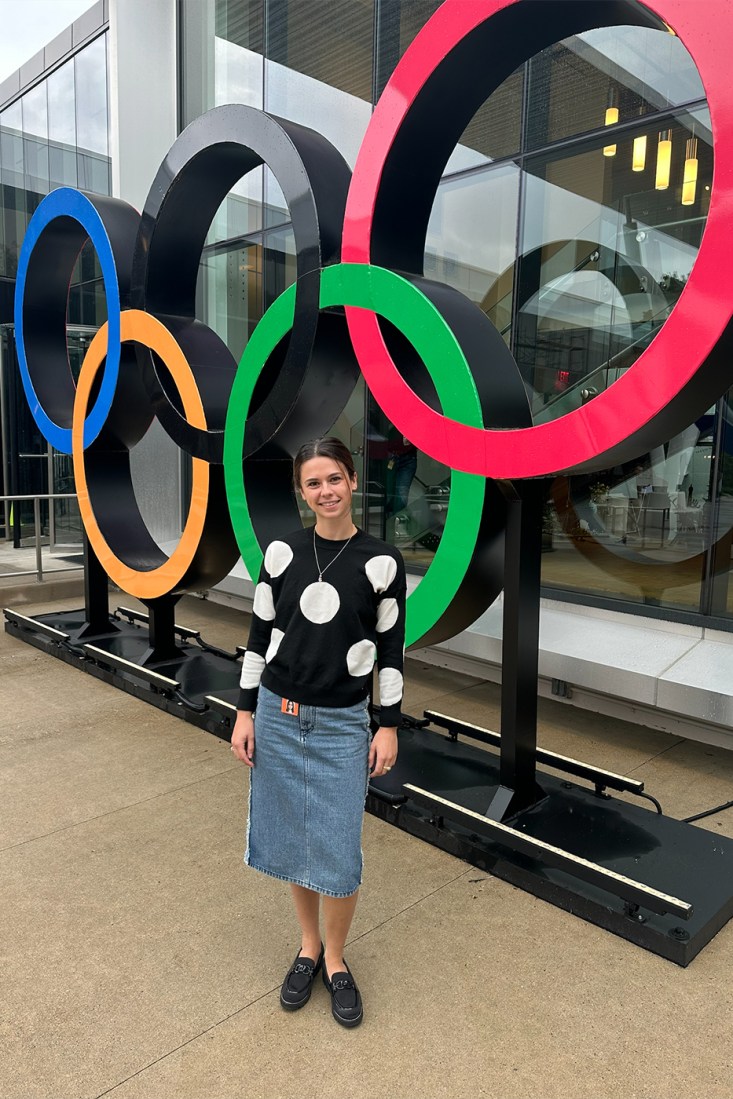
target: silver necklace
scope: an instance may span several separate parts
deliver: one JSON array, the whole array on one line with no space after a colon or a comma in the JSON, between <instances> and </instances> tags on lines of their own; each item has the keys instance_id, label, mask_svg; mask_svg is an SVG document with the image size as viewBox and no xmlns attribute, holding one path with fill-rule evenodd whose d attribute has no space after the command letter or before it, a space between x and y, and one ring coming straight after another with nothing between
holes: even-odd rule
<instances>
[{"instance_id":1,"label":"silver necklace","mask_svg":"<svg viewBox=\"0 0 733 1099\"><path fill-rule=\"evenodd\" d=\"M318 582L322 582L322 576L345 550L357 531L356 528L345 544L328 564L322 569L321 568L318 559L316 548L316 531L314 525L313 532L313 548L318 574Z\"/></svg>"}]
</instances>

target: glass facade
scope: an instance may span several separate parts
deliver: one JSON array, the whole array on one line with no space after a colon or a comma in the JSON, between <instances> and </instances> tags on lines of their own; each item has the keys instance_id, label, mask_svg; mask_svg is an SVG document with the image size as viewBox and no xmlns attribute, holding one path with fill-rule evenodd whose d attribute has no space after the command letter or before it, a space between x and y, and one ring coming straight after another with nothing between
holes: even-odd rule
<instances>
[{"instance_id":1,"label":"glass facade","mask_svg":"<svg viewBox=\"0 0 733 1099\"><path fill-rule=\"evenodd\" d=\"M424 262L426 276L453 285L483 309L511 348L524 378L536 422L553 419L591 399L619 379L659 331L688 279L705 226L713 168L710 120L700 78L680 40L663 28L620 27L589 32L554 44L512 74L474 116L446 167L430 218ZM733 419L730 394L673 440L632 462L590 477L557 478L549 487L543 532L543 584L553 597L725 625L733 616L731 553L733 541ZM406 48L439 4L431 0L204 0L181 4L183 124L216 104L242 100L326 134L352 167L376 99ZM266 172L249 176L232 191L212 227L200 270L200 318L217 329L237 357L264 309L295 276L288 211L277 186ZM450 492L450 471L415 449L389 422L361 383L334 428L351 445L363 472L362 522L400 546L409 568L423 572L439 542Z\"/></svg>"},{"instance_id":2,"label":"glass facade","mask_svg":"<svg viewBox=\"0 0 733 1099\"><path fill-rule=\"evenodd\" d=\"M111 171L109 145L107 33L99 35L0 112L0 328L2 335L0 366L2 460L0 464L0 494L65 493L75 491L70 457L51 450L30 415L17 372L13 318L14 287L20 248L29 220L44 196L61 185L102 194L111 194ZM87 244L81 251L71 278L67 308L69 365L76 375L93 332L106 320L106 303L99 264L94 250ZM44 532L53 546L78 546L81 542L81 525L75 501L57 501L49 513L46 502L41 502ZM11 530L9 505L0 509L4 535L19 543L32 531L33 504L15 505Z\"/></svg>"}]
</instances>

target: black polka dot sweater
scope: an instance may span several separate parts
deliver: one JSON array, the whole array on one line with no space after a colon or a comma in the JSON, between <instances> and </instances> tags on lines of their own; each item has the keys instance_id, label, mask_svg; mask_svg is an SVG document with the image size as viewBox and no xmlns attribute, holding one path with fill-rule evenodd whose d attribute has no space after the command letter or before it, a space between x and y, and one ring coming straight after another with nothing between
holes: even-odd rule
<instances>
[{"instance_id":1,"label":"black polka dot sweater","mask_svg":"<svg viewBox=\"0 0 733 1099\"><path fill-rule=\"evenodd\" d=\"M404 563L398 550L359 529L349 542L320 539L311 527L269 544L255 592L252 623L240 681L239 709L254 710L259 683L277 695L304 705L343 707L355 705L367 696L375 660L378 668L382 726L399 726L402 694L406 587ZM316 554L322 575L320 582Z\"/></svg>"}]
</instances>

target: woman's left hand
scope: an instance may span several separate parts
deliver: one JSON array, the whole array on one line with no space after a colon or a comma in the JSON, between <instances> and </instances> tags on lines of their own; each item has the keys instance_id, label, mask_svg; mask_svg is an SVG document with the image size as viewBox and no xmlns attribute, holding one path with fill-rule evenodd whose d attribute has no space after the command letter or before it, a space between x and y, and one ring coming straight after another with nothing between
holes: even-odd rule
<instances>
[{"instance_id":1,"label":"woman's left hand","mask_svg":"<svg viewBox=\"0 0 733 1099\"><path fill-rule=\"evenodd\" d=\"M372 739L369 754L369 772L372 777L381 777L389 771L396 761L398 745L396 728L380 727Z\"/></svg>"}]
</instances>

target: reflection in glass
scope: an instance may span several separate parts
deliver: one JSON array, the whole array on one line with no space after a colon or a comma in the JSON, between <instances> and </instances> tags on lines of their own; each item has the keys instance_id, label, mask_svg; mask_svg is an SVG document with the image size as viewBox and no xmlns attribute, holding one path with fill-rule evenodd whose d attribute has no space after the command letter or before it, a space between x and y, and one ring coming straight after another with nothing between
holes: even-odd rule
<instances>
[{"instance_id":1,"label":"reflection in glass","mask_svg":"<svg viewBox=\"0 0 733 1099\"><path fill-rule=\"evenodd\" d=\"M711 545L709 567L710 583L709 600L703 611L724 618L733 618L733 390L731 388L720 403L717 430L717 462L711 474L714 480L714 492L713 501L708 507L711 530Z\"/></svg>"},{"instance_id":2,"label":"reflection in glass","mask_svg":"<svg viewBox=\"0 0 733 1099\"><path fill-rule=\"evenodd\" d=\"M520 150L521 114L525 67L521 66L517 71L509 76L476 113L464 132L446 167L448 174L487 164L496 159L509 156ZM441 0L412 0L408 3L395 3L391 0L377 0L377 44L375 62L377 99L382 92L399 60L424 25L440 5Z\"/></svg>"},{"instance_id":3,"label":"reflection in glass","mask_svg":"<svg viewBox=\"0 0 733 1099\"><path fill-rule=\"evenodd\" d=\"M370 395L368 400L366 420L360 425L362 434L360 441L366 457L365 472L365 496L369 532L399 547L408 567L423 573L430 564L442 537L450 495L450 470L418 450L387 418Z\"/></svg>"},{"instance_id":4,"label":"reflection in glass","mask_svg":"<svg viewBox=\"0 0 733 1099\"><path fill-rule=\"evenodd\" d=\"M306 4L293 0L269 0L266 6L266 27L265 31L266 57L281 67L310 77L316 82L347 93L366 102L372 99L372 61L374 26L374 0L311 0Z\"/></svg>"},{"instance_id":5,"label":"reflection in glass","mask_svg":"<svg viewBox=\"0 0 733 1099\"><path fill-rule=\"evenodd\" d=\"M17 270L19 248L27 226L26 197L24 173L24 155L22 131L22 108L19 100L0 114L0 169L2 181L2 208L3 232L2 272L6 277L14 278Z\"/></svg>"},{"instance_id":6,"label":"reflection in glass","mask_svg":"<svg viewBox=\"0 0 733 1099\"><path fill-rule=\"evenodd\" d=\"M588 32L552 46L513 73L475 115L451 157L434 203L426 238L424 274L456 288L483 310L506 339L519 363L538 423L566 414L614 383L648 346L683 292L698 250L708 210L713 166L710 121L699 76L680 40L662 28L614 27ZM733 617L731 562L733 417L710 410L664 445L632 462L591 476L555 479L545 513L543 580L557 595L582 592L582 597ZM399 60L441 0L203 0L182 6L185 121L220 103L243 101L311 127L331 140L353 167L374 103ZM257 318L295 278L294 241L282 192L268 169L237 185L215 217L202 261L198 315L218 330L237 358ZM364 527L400 546L412 571L425 571L441 538L450 492L450 471L420 453L384 416L360 382L335 430L364 465L360 478ZM273 380L263 375L259 396Z\"/></svg>"},{"instance_id":7,"label":"reflection in glass","mask_svg":"<svg viewBox=\"0 0 733 1099\"><path fill-rule=\"evenodd\" d=\"M22 136L22 107L21 102L17 101L0 114L0 161L2 165L2 182L13 187L24 188L24 154Z\"/></svg>"},{"instance_id":8,"label":"reflection in glass","mask_svg":"<svg viewBox=\"0 0 733 1099\"><path fill-rule=\"evenodd\" d=\"M633 161L643 136L652 148L661 125L625 132L614 157L604 156L603 135L558 153L525 160L523 236L516 295L515 355L530 390L536 423L554 419L584 404L617 380L642 353L664 323L689 278L702 235L712 179L712 144L708 119L682 114L665 118L664 129L671 144L669 188L659 188L656 158L646 154L642 171ZM589 477L560 478L554 482L546 523L543 581L547 586L696 611L700 604L706 549L710 535L711 471L714 417L710 413L653 452L632 463ZM698 136L700 185L693 208L682 205L685 147L693 129Z\"/></svg>"},{"instance_id":9,"label":"reflection in glass","mask_svg":"<svg viewBox=\"0 0 733 1099\"><path fill-rule=\"evenodd\" d=\"M371 114L372 90L373 0L313 0L308 4L280 0L267 6L265 82L265 109L277 115L310 127L332 141L352 168Z\"/></svg>"},{"instance_id":10,"label":"reflection in glass","mask_svg":"<svg viewBox=\"0 0 733 1099\"><path fill-rule=\"evenodd\" d=\"M200 265L197 286L197 316L218 334L238 362L254 327L261 316L261 273L262 251L261 246L239 242L230 246L227 242L205 248Z\"/></svg>"},{"instance_id":11,"label":"reflection in glass","mask_svg":"<svg viewBox=\"0 0 733 1099\"><path fill-rule=\"evenodd\" d=\"M548 539L545 549L554 551L543 559L543 581L547 586L573 589L653 605L671 606L690 611L699 609L707 548L710 542L715 418L712 411L663 446L630 463L591 477L557 478L553 485L547 515Z\"/></svg>"},{"instance_id":12,"label":"reflection in glass","mask_svg":"<svg viewBox=\"0 0 733 1099\"><path fill-rule=\"evenodd\" d=\"M79 186L83 189L101 193L110 193L110 174L108 129L106 35L102 35L74 57L76 98L77 150L77 167Z\"/></svg>"},{"instance_id":13,"label":"reflection in glass","mask_svg":"<svg viewBox=\"0 0 733 1099\"><path fill-rule=\"evenodd\" d=\"M265 67L265 108L271 113L314 129L328 139L341 153L352 169L372 112L370 102L300 72L267 60Z\"/></svg>"},{"instance_id":14,"label":"reflection in glass","mask_svg":"<svg viewBox=\"0 0 733 1099\"><path fill-rule=\"evenodd\" d=\"M106 55L106 35L102 35L75 56L76 107L77 141L80 151L99 154L106 157L108 153L107 68Z\"/></svg>"},{"instance_id":15,"label":"reflection in glass","mask_svg":"<svg viewBox=\"0 0 733 1099\"><path fill-rule=\"evenodd\" d=\"M24 153L27 190L32 193L33 199L29 203L29 214L33 211L43 195L47 194L49 189L48 119L45 83L41 83L24 94L21 101L24 139Z\"/></svg>"},{"instance_id":16,"label":"reflection in glass","mask_svg":"<svg viewBox=\"0 0 733 1099\"><path fill-rule=\"evenodd\" d=\"M643 173L634 172L630 161L634 131L619 143L619 155L604 158L599 138L554 157L544 156L525 160L522 254L519 266L515 351L525 382L532 388L534 413L541 422L567 413L612 384L637 358L660 329L684 287L696 257L707 212L712 176L712 141L708 119L681 114L664 124L672 145L671 186L661 192L656 186L656 165L649 157ZM698 136L699 182L695 204L688 208L681 204L686 140L694 128Z\"/></svg>"},{"instance_id":17,"label":"reflection in glass","mask_svg":"<svg viewBox=\"0 0 733 1099\"><path fill-rule=\"evenodd\" d=\"M606 122L608 107L615 108L614 122L623 123L704 98L703 86L689 53L675 35L665 30L635 27L598 28L556 44L532 58L529 68L529 105L527 131L527 148L536 148L574 135L599 129ZM608 127L609 137L614 127Z\"/></svg>"},{"instance_id":18,"label":"reflection in glass","mask_svg":"<svg viewBox=\"0 0 733 1099\"><path fill-rule=\"evenodd\" d=\"M501 333L507 338L511 324L512 295L516 252L516 227L519 193L520 170L511 163L488 170L445 180L440 185L433 207L427 233L424 271L426 276L453 286L481 306Z\"/></svg>"},{"instance_id":19,"label":"reflection in glass","mask_svg":"<svg viewBox=\"0 0 733 1099\"><path fill-rule=\"evenodd\" d=\"M48 91L48 118L49 164L51 186L77 186L76 139L75 89L74 78L74 61L69 61L49 76L46 82Z\"/></svg>"},{"instance_id":20,"label":"reflection in glass","mask_svg":"<svg viewBox=\"0 0 733 1099\"><path fill-rule=\"evenodd\" d=\"M262 108L263 76L262 39L264 2L260 0L203 0L195 3L180 4L182 61L184 73L182 92L182 111L184 126L213 107L229 103L241 103Z\"/></svg>"}]
</instances>

